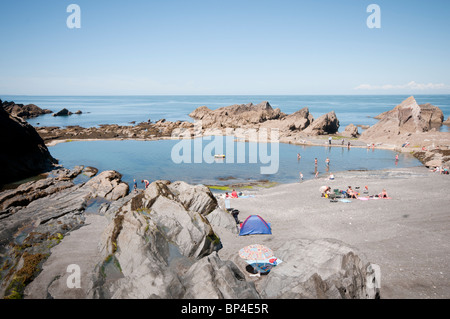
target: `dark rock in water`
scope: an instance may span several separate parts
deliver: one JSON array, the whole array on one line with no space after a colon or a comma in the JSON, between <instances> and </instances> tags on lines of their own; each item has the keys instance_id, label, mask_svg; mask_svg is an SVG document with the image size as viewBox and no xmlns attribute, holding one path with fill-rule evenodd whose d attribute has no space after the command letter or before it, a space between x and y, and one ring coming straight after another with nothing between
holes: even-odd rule
<instances>
[{"instance_id":1,"label":"dark rock in water","mask_svg":"<svg viewBox=\"0 0 450 319\"><path fill-rule=\"evenodd\" d=\"M75 113L75 114L80 115L82 114L82 111L81 110L77 110Z\"/></svg>"},{"instance_id":2,"label":"dark rock in water","mask_svg":"<svg viewBox=\"0 0 450 319\"><path fill-rule=\"evenodd\" d=\"M52 111L47 109L42 109L39 107L33 104L23 105L25 104L17 104L13 102L4 101L0 100L0 108L4 108L3 109L10 114L26 119L36 117L41 115L46 114L52 113Z\"/></svg>"},{"instance_id":3,"label":"dark rock in water","mask_svg":"<svg viewBox=\"0 0 450 319\"><path fill-rule=\"evenodd\" d=\"M53 114L53 116L67 116L72 114L68 109L64 108L62 110L58 111L59 112Z\"/></svg>"},{"instance_id":4,"label":"dark rock in water","mask_svg":"<svg viewBox=\"0 0 450 319\"><path fill-rule=\"evenodd\" d=\"M7 113L4 108L0 108L0 185L20 180L52 169L57 162L51 155L42 139L33 127L21 118Z\"/></svg>"}]
</instances>

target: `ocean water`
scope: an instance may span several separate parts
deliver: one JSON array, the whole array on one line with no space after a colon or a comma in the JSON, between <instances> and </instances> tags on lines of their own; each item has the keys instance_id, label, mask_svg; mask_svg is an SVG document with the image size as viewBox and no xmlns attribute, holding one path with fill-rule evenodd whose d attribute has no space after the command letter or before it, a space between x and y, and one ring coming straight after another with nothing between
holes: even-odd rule
<instances>
[{"instance_id":1,"label":"ocean water","mask_svg":"<svg viewBox=\"0 0 450 319\"><path fill-rule=\"evenodd\" d=\"M156 121L163 118L172 121L181 120L192 121L188 114L198 107L205 105L211 109L236 104L259 103L266 100L275 108L280 108L282 112L289 114L307 106L315 118L334 110L340 122L340 131L343 131L348 124L374 125L377 121L373 117L394 107L402 102L409 95L375 95L371 96L319 95L312 96L304 95L299 96L291 95L256 95L196 96L192 95L184 96L179 95L173 96L20 96L2 95L0 99L25 104L33 103L42 108L46 108L56 112L65 107L73 112L81 110L84 114L65 117L54 117L50 114L27 120L33 126L60 126L79 125L83 127L90 127L105 124L131 125L130 122ZM441 108L446 120L450 115L450 95L415 95L418 104L430 103ZM448 127L443 125L440 131L448 131Z\"/></svg>"},{"instance_id":2,"label":"ocean water","mask_svg":"<svg viewBox=\"0 0 450 319\"><path fill-rule=\"evenodd\" d=\"M315 169L314 158L318 159L317 169L321 177L341 171L354 170L371 170L419 166L420 162L409 154L399 154L399 162L395 162L395 152L386 150L360 148L304 146L278 143L278 149L272 144L247 143L235 141L233 137L212 137L208 139L183 140L184 150L179 151L181 140L139 141L128 140L120 141L77 141L58 144L49 148L50 152L65 168L71 168L77 165L94 166L100 171L109 170L115 170L123 174L123 181L129 183L131 190L133 179L137 179L139 188L144 187L140 180L145 179L151 181L162 179L173 181L182 180L192 184L221 185L253 182L263 180L281 183L298 182L301 171L305 180L315 177ZM226 154L232 148L232 155L223 159L214 159L213 154ZM265 174L260 170L265 167L278 168L273 174ZM198 163L194 163L197 145L201 151ZM188 154L181 163L177 155ZM331 165L326 166L325 161L328 156ZM220 148L213 148L222 144L221 152L217 152ZM299 152L302 159L296 159ZM266 158L258 154L267 154Z\"/></svg>"}]
</instances>

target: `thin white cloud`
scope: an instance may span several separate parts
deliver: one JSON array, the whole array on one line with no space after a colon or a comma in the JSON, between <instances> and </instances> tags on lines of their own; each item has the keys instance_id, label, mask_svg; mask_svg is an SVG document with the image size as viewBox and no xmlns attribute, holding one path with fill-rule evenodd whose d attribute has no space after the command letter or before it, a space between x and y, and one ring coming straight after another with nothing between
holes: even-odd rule
<instances>
[{"instance_id":1,"label":"thin white cloud","mask_svg":"<svg viewBox=\"0 0 450 319\"><path fill-rule=\"evenodd\" d=\"M401 85L394 85L390 84L380 85L362 84L354 88L354 90L397 90L401 89L418 90L435 90L450 89L450 85L447 85L443 83L418 83L414 81L409 82L409 83Z\"/></svg>"}]
</instances>

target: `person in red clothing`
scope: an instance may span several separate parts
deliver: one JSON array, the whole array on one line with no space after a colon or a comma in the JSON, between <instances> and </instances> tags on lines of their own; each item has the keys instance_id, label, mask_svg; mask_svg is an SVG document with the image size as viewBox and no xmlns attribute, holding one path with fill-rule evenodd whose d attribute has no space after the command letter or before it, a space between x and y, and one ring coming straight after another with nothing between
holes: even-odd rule
<instances>
[{"instance_id":1,"label":"person in red clothing","mask_svg":"<svg viewBox=\"0 0 450 319\"><path fill-rule=\"evenodd\" d=\"M231 198L238 198L238 194L237 193L235 190L234 188L231 194Z\"/></svg>"}]
</instances>

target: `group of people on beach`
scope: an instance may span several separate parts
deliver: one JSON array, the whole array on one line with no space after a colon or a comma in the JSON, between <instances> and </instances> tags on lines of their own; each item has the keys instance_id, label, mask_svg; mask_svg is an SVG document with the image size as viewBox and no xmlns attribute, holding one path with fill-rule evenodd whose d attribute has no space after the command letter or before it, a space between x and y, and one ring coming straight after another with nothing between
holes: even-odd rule
<instances>
[{"instance_id":1,"label":"group of people on beach","mask_svg":"<svg viewBox=\"0 0 450 319\"><path fill-rule=\"evenodd\" d=\"M233 189L231 195L227 193L229 192L225 192L225 198L238 198L239 196L239 194L235 191L237 190Z\"/></svg>"},{"instance_id":2,"label":"group of people on beach","mask_svg":"<svg viewBox=\"0 0 450 319\"><path fill-rule=\"evenodd\" d=\"M439 166L435 167L436 168L429 170L432 172L441 173L439 174L449 175L449 169L448 165L447 167L442 166Z\"/></svg>"},{"instance_id":3,"label":"group of people on beach","mask_svg":"<svg viewBox=\"0 0 450 319\"><path fill-rule=\"evenodd\" d=\"M358 198L361 194L350 186L348 186L346 191L338 191L342 194L347 198L349 198L358 199ZM319 189L321 193L321 197L323 197L328 198L330 195L332 191L330 186L323 186ZM389 198L388 194L385 188L378 194L374 196L380 198L385 198L385 199ZM369 194L368 193L368 186L365 186L365 193Z\"/></svg>"}]
</instances>

